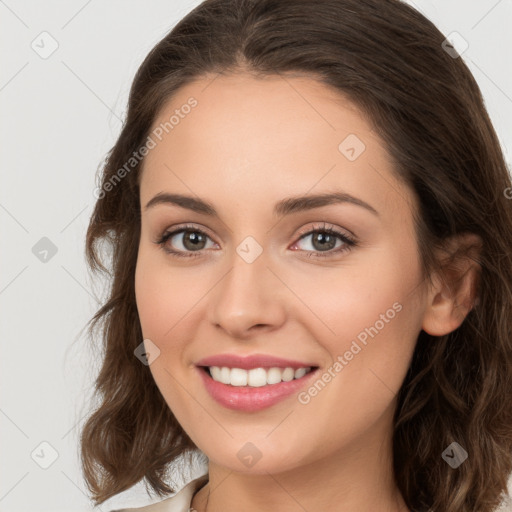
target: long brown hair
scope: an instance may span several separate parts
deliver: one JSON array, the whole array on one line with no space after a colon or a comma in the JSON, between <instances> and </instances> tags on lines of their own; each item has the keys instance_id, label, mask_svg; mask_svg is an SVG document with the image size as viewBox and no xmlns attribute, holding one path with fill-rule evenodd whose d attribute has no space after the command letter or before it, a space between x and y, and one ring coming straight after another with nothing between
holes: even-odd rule
<instances>
[{"instance_id":1,"label":"long brown hair","mask_svg":"<svg viewBox=\"0 0 512 512\"><path fill-rule=\"evenodd\" d=\"M260 77L304 73L337 90L359 107L385 142L398 176L417 194L420 215L414 220L425 278L439 265L433 254L451 236L470 231L482 237L478 302L457 330L439 338L420 331L409 371L399 392L394 422L393 446L395 477L407 505L414 511L489 512L496 508L507 491L507 479L512 471L512 222L511 182L504 157L478 87L462 57L447 53L444 36L429 20L408 5L397 0L205 0L177 24L149 53L137 72L131 88L127 116L121 134L104 161L98 198L87 232L86 255L91 269L111 276L108 300L88 323L91 336L100 328L102 366L94 385L99 404L81 430L81 454L83 473L96 505L144 480L147 490L162 497L177 490L167 477L167 468L181 455L197 449L167 406L149 371L133 354L143 339L135 301L134 280L140 230L139 180L142 161L129 160L145 144L156 115L177 90L193 80L218 73L254 73ZM456 440L470 456L455 470L442 459L443 450ZM111 260L106 267L98 243L107 242Z\"/></svg>"}]
</instances>

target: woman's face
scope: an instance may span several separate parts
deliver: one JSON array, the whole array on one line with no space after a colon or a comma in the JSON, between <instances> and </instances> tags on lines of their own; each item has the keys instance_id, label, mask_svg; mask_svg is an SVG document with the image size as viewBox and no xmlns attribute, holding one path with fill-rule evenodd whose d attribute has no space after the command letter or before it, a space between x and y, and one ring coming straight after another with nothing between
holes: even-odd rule
<instances>
[{"instance_id":1,"label":"woman's face","mask_svg":"<svg viewBox=\"0 0 512 512\"><path fill-rule=\"evenodd\" d=\"M353 449L381 445L384 437L390 438L396 395L404 379L423 320L426 303L412 216L416 205L411 192L394 178L391 162L378 136L350 102L310 78L257 78L241 75L203 79L186 86L163 108L155 122L141 180L141 236L136 273L136 299L147 350L157 356L149 367L160 391L182 427L210 460L233 470L258 473L283 471ZM197 364L206 357L228 354L243 356L263 354L319 368L291 384L269 384L248 388L214 383ZM159 194L187 196L188 201L152 201ZM285 396L269 402L273 386L279 386ZM227 370L220 374L244 380L245 372ZM256 370L249 379L253 383L271 376ZM205 379L220 392L218 401L211 396ZM305 200L327 194L338 194L337 198ZM175 230L162 246L154 243ZM257 462L247 463L247 453Z\"/></svg>"}]
</instances>

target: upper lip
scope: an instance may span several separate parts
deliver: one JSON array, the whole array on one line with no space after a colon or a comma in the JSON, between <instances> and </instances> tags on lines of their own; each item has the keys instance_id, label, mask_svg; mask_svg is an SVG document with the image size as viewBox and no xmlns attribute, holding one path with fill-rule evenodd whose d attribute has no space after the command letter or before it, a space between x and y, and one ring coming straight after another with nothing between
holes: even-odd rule
<instances>
[{"instance_id":1,"label":"upper lip","mask_svg":"<svg viewBox=\"0 0 512 512\"><path fill-rule=\"evenodd\" d=\"M265 354L255 354L248 356L242 356L234 354L219 354L204 358L195 363L198 366L212 366L247 369L279 367L280 368L290 367L294 369L312 367L317 367L314 364L300 361L281 358Z\"/></svg>"}]
</instances>

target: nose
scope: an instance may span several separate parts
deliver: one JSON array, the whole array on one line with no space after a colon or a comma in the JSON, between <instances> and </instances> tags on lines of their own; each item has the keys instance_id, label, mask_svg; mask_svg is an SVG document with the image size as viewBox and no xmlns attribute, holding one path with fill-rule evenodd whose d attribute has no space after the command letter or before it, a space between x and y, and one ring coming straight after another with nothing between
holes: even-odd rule
<instances>
[{"instance_id":1,"label":"nose","mask_svg":"<svg viewBox=\"0 0 512 512\"><path fill-rule=\"evenodd\" d=\"M209 319L217 329L221 329L234 338L241 339L247 339L264 331L272 331L281 327L286 317L286 288L280 280L276 277L274 269L270 270L264 251L255 261L249 263L235 253L231 269L223 276L210 294Z\"/></svg>"}]
</instances>

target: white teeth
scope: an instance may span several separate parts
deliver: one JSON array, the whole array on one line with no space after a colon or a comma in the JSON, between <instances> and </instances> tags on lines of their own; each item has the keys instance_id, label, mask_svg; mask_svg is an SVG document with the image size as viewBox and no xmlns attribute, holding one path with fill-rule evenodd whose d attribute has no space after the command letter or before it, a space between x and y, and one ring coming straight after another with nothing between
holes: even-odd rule
<instances>
[{"instance_id":1,"label":"white teeth","mask_svg":"<svg viewBox=\"0 0 512 512\"><path fill-rule=\"evenodd\" d=\"M282 380L286 382L290 381L294 379L294 371L293 369L288 367L289 368L285 368L282 374Z\"/></svg>"},{"instance_id":2,"label":"white teeth","mask_svg":"<svg viewBox=\"0 0 512 512\"><path fill-rule=\"evenodd\" d=\"M271 368L266 371L266 379L267 384L276 384L282 381L282 370L279 368Z\"/></svg>"},{"instance_id":3,"label":"white teeth","mask_svg":"<svg viewBox=\"0 0 512 512\"><path fill-rule=\"evenodd\" d=\"M303 377L306 373L306 368L300 368L295 371L294 378L299 378Z\"/></svg>"},{"instance_id":4,"label":"white teeth","mask_svg":"<svg viewBox=\"0 0 512 512\"><path fill-rule=\"evenodd\" d=\"M294 379L299 379L311 371L311 367L305 367L295 370L291 367L281 368L274 367L267 369L261 368L256 368L249 370L234 368L211 366L209 369L213 380L226 384L238 387L246 386L253 387L259 387L267 385L280 383L282 381L287 382Z\"/></svg>"},{"instance_id":5,"label":"white teeth","mask_svg":"<svg viewBox=\"0 0 512 512\"><path fill-rule=\"evenodd\" d=\"M267 384L266 380L267 376L265 369L261 368L256 368L249 371L237 369L241 372L243 372L248 376L247 380L247 384L252 387L259 387ZM235 368L230 371L233 371L237 370Z\"/></svg>"},{"instance_id":6,"label":"white teeth","mask_svg":"<svg viewBox=\"0 0 512 512\"><path fill-rule=\"evenodd\" d=\"M229 384L230 380L230 369L226 367L222 367L220 373L220 380L222 383Z\"/></svg>"},{"instance_id":7,"label":"white teeth","mask_svg":"<svg viewBox=\"0 0 512 512\"><path fill-rule=\"evenodd\" d=\"M236 368L232 368L231 370L230 377L230 381L233 386L246 386L247 384L248 378L248 374L246 370Z\"/></svg>"}]
</instances>

